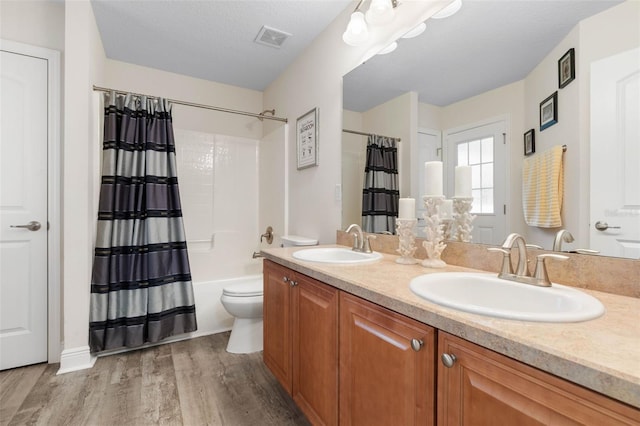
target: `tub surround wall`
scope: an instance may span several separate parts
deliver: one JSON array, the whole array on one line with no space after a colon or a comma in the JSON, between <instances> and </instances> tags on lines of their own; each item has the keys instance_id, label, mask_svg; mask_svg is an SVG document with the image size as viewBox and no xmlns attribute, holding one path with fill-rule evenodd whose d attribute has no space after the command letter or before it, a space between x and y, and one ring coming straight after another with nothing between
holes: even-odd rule
<instances>
[{"instance_id":1,"label":"tub surround wall","mask_svg":"<svg viewBox=\"0 0 640 426\"><path fill-rule=\"evenodd\" d=\"M205 282L261 273L261 263L250 256L258 248L258 141L254 139L207 133L175 128L177 166L185 228L193 282Z\"/></svg>"},{"instance_id":2,"label":"tub surround wall","mask_svg":"<svg viewBox=\"0 0 640 426\"><path fill-rule=\"evenodd\" d=\"M563 253L571 258L567 261L561 262L547 261L547 268L550 279L555 283L631 297L640 298L640 260L567 253ZM502 254L489 252L486 245L450 241L446 241L447 246L442 254L442 259L448 264L498 273L502 263ZM374 251L390 254L397 255L398 241L398 236L376 234L376 238L371 244ZM352 246L354 237L338 229L336 241L338 245ZM417 248L415 255L416 259L426 259L426 252L422 245L424 238L416 237L416 244ZM540 254L554 252L534 249L528 249L528 262L531 269L535 263L535 257ZM517 252L513 250L512 259L514 263L518 260ZM425 267L425 272L434 270Z\"/></svg>"}]
</instances>

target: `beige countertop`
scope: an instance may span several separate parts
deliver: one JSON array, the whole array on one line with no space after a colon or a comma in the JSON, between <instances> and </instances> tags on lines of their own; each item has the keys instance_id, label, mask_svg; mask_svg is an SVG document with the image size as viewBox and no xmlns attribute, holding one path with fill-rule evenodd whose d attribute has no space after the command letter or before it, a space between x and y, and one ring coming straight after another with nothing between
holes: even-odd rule
<instances>
[{"instance_id":1,"label":"beige countertop","mask_svg":"<svg viewBox=\"0 0 640 426\"><path fill-rule=\"evenodd\" d=\"M408 287L412 278L428 273L476 271L472 269L451 265L443 269L431 269L416 265L402 265L395 263L396 255L383 254L383 259L373 264L359 265L339 265L300 261L291 256L299 247L262 249L265 258L340 289L477 344L636 407L640 408L640 299L587 290L582 290L599 299L606 308L605 314L594 320L575 323L547 323L507 320L463 312L432 303L417 296Z\"/></svg>"}]
</instances>

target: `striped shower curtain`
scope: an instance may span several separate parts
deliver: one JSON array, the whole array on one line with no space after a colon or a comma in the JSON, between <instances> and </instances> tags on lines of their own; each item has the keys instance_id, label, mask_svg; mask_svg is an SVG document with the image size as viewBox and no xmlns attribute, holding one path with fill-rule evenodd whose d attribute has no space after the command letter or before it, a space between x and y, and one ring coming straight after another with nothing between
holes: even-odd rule
<instances>
[{"instance_id":1,"label":"striped shower curtain","mask_svg":"<svg viewBox=\"0 0 640 426\"><path fill-rule=\"evenodd\" d=\"M395 232L395 222L398 212L399 195L396 139L377 135L369 135L368 139L362 205L362 227L363 231L372 233Z\"/></svg>"},{"instance_id":2,"label":"striped shower curtain","mask_svg":"<svg viewBox=\"0 0 640 426\"><path fill-rule=\"evenodd\" d=\"M148 342L157 342L169 336L197 330L194 299L176 173L175 148L170 105L165 99L149 99L128 94L124 96L111 92L105 96L104 134L101 184L96 243L91 286L90 317L90 350L94 352L123 347L136 347Z\"/></svg>"}]
</instances>

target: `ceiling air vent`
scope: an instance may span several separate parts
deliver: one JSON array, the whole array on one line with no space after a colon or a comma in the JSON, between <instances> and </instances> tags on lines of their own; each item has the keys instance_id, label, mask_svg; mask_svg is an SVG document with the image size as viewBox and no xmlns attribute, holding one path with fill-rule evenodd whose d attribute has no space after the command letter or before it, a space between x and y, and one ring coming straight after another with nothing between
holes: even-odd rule
<instances>
[{"instance_id":1,"label":"ceiling air vent","mask_svg":"<svg viewBox=\"0 0 640 426\"><path fill-rule=\"evenodd\" d=\"M291 36L291 34L272 28L267 26L263 26L257 35L254 41L257 43L265 45L276 48L280 48L287 38Z\"/></svg>"}]
</instances>

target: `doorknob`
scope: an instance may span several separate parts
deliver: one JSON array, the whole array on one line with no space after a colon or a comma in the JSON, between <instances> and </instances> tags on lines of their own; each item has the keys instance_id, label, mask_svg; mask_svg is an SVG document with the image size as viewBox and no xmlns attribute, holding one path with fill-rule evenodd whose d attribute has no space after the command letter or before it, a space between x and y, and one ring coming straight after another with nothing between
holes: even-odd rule
<instances>
[{"instance_id":1,"label":"doorknob","mask_svg":"<svg viewBox=\"0 0 640 426\"><path fill-rule=\"evenodd\" d=\"M595 228L599 231L605 231L608 229L619 229L622 227L618 226L609 226L606 222L602 222L598 221L595 224Z\"/></svg>"},{"instance_id":2,"label":"doorknob","mask_svg":"<svg viewBox=\"0 0 640 426\"><path fill-rule=\"evenodd\" d=\"M24 228L29 230L30 231L35 231L40 230L41 226L40 222L35 221L31 221L27 224L23 225L10 225L11 228Z\"/></svg>"}]
</instances>

